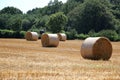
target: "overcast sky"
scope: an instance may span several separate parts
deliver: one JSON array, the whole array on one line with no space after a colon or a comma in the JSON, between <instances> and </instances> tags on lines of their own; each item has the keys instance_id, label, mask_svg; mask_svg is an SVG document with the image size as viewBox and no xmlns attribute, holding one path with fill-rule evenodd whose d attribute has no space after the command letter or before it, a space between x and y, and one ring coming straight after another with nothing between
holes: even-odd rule
<instances>
[{"instance_id":1,"label":"overcast sky","mask_svg":"<svg viewBox=\"0 0 120 80\"><path fill-rule=\"evenodd\" d=\"M17 8L21 10L21 12L22 10L24 14L25 13L29 10L32 10L34 8L38 8L46 6L49 2L50 0L0 0L0 10L4 8L5 7L12 6ZM64 3L68 0L58 0L61 1ZM52 0L53 1L55 0Z\"/></svg>"}]
</instances>

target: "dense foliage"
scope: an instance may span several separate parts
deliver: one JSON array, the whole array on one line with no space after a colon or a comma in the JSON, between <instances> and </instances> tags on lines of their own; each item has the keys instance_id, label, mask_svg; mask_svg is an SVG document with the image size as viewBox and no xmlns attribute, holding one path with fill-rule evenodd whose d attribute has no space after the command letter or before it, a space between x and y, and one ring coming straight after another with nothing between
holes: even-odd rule
<instances>
[{"instance_id":1,"label":"dense foliage","mask_svg":"<svg viewBox=\"0 0 120 80\"><path fill-rule=\"evenodd\" d=\"M53 33L57 33L62 31L63 29L64 31L64 27L68 20L67 18L63 13L59 12L55 14L53 14L51 15L49 20L46 25L47 25L51 32L52 31Z\"/></svg>"},{"instance_id":2,"label":"dense foliage","mask_svg":"<svg viewBox=\"0 0 120 80\"><path fill-rule=\"evenodd\" d=\"M11 6L6 7L1 10L0 11L0 37L6 37L17 38L15 37L21 38L21 31L34 31L39 32L40 30L44 30L47 32L57 33L60 32L65 32L67 35L69 40L70 39L84 39L90 36L103 36L107 37L111 40L115 41L120 40L120 0L67 0L67 2L65 3L60 2L62 1L54 0L55 1L51 0L50 1L47 6L46 6L42 8L36 8L32 10L29 10L27 13L23 14L24 13L20 10L14 7L9 7Z\"/></svg>"}]
</instances>

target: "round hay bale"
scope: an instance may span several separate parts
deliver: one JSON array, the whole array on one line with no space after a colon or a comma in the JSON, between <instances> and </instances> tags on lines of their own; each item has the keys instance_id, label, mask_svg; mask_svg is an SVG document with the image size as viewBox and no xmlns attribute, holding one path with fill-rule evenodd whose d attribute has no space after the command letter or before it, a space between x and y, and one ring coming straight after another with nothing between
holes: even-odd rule
<instances>
[{"instance_id":1,"label":"round hay bale","mask_svg":"<svg viewBox=\"0 0 120 80\"><path fill-rule=\"evenodd\" d=\"M109 60L112 54L112 45L108 39L104 37L90 37L86 39L85 40L82 44L81 49L81 56L86 59L99 60L101 59L105 60Z\"/></svg>"},{"instance_id":2,"label":"round hay bale","mask_svg":"<svg viewBox=\"0 0 120 80\"><path fill-rule=\"evenodd\" d=\"M58 33L57 35L58 35L60 41L66 41L67 37L66 34L62 33Z\"/></svg>"},{"instance_id":3,"label":"round hay bale","mask_svg":"<svg viewBox=\"0 0 120 80\"><path fill-rule=\"evenodd\" d=\"M41 42L43 47L57 47L59 43L59 39L57 35L58 34L49 34L43 33L41 37Z\"/></svg>"},{"instance_id":4,"label":"round hay bale","mask_svg":"<svg viewBox=\"0 0 120 80\"><path fill-rule=\"evenodd\" d=\"M38 40L38 36L37 32L26 32L26 35L25 36L26 40L31 41L37 41Z\"/></svg>"}]
</instances>

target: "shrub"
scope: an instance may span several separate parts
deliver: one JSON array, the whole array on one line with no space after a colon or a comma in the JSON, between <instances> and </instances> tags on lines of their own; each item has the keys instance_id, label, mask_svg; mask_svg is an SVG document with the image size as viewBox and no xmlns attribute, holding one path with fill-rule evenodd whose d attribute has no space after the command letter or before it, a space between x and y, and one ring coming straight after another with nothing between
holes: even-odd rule
<instances>
[{"instance_id":1,"label":"shrub","mask_svg":"<svg viewBox=\"0 0 120 80\"><path fill-rule=\"evenodd\" d=\"M20 34L20 38L24 38L26 31L21 31Z\"/></svg>"},{"instance_id":2,"label":"shrub","mask_svg":"<svg viewBox=\"0 0 120 80\"><path fill-rule=\"evenodd\" d=\"M99 32L98 32L97 36L101 36L109 38L111 41L116 41L120 38L119 37L116 31L112 30L103 30Z\"/></svg>"},{"instance_id":3,"label":"shrub","mask_svg":"<svg viewBox=\"0 0 120 80\"><path fill-rule=\"evenodd\" d=\"M120 34L118 37L118 41L120 41Z\"/></svg>"},{"instance_id":4,"label":"shrub","mask_svg":"<svg viewBox=\"0 0 120 80\"><path fill-rule=\"evenodd\" d=\"M88 34L89 36L93 37L97 37L97 34L94 30L90 30Z\"/></svg>"},{"instance_id":5,"label":"shrub","mask_svg":"<svg viewBox=\"0 0 120 80\"><path fill-rule=\"evenodd\" d=\"M77 39L82 39L82 40L87 38L88 37L90 36L86 34L78 34L77 37Z\"/></svg>"},{"instance_id":6,"label":"shrub","mask_svg":"<svg viewBox=\"0 0 120 80\"><path fill-rule=\"evenodd\" d=\"M14 38L24 38L25 36L26 31L25 33L25 31L22 31L18 32L14 32Z\"/></svg>"},{"instance_id":7,"label":"shrub","mask_svg":"<svg viewBox=\"0 0 120 80\"><path fill-rule=\"evenodd\" d=\"M24 38L25 32L26 31L15 32L17 31L7 30L0 30L0 38Z\"/></svg>"},{"instance_id":8,"label":"shrub","mask_svg":"<svg viewBox=\"0 0 120 80\"><path fill-rule=\"evenodd\" d=\"M73 39L77 38L77 31L74 29L72 29L68 32L66 32L67 38L68 39Z\"/></svg>"},{"instance_id":9,"label":"shrub","mask_svg":"<svg viewBox=\"0 0 120 80\"><path fill-rule=\"evenodd\" d=\"M8 30L0 30L0 38L12 38L14 33L14 31Z\"/></svg>"}]
</instances>

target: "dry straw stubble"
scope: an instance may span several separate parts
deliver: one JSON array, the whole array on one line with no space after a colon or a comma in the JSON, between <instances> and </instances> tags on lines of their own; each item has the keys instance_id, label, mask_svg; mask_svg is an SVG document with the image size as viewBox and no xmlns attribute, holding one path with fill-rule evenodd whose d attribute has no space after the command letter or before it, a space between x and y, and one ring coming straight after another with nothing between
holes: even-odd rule
<instances>
[{"instance_id":1,"label":"dry straw stubble","mask_svg":"<svg viewBox=\"0 0 120 80\"><path fill-rule=\"evenodd\" d=\"M81 56L86 59L98 60L101 59L105 60L109 60L112 54L112 45L108 39L104 37L90 37L86 39L85 40L82 44L81 49Z\"/></svg>"}]
</instances>

